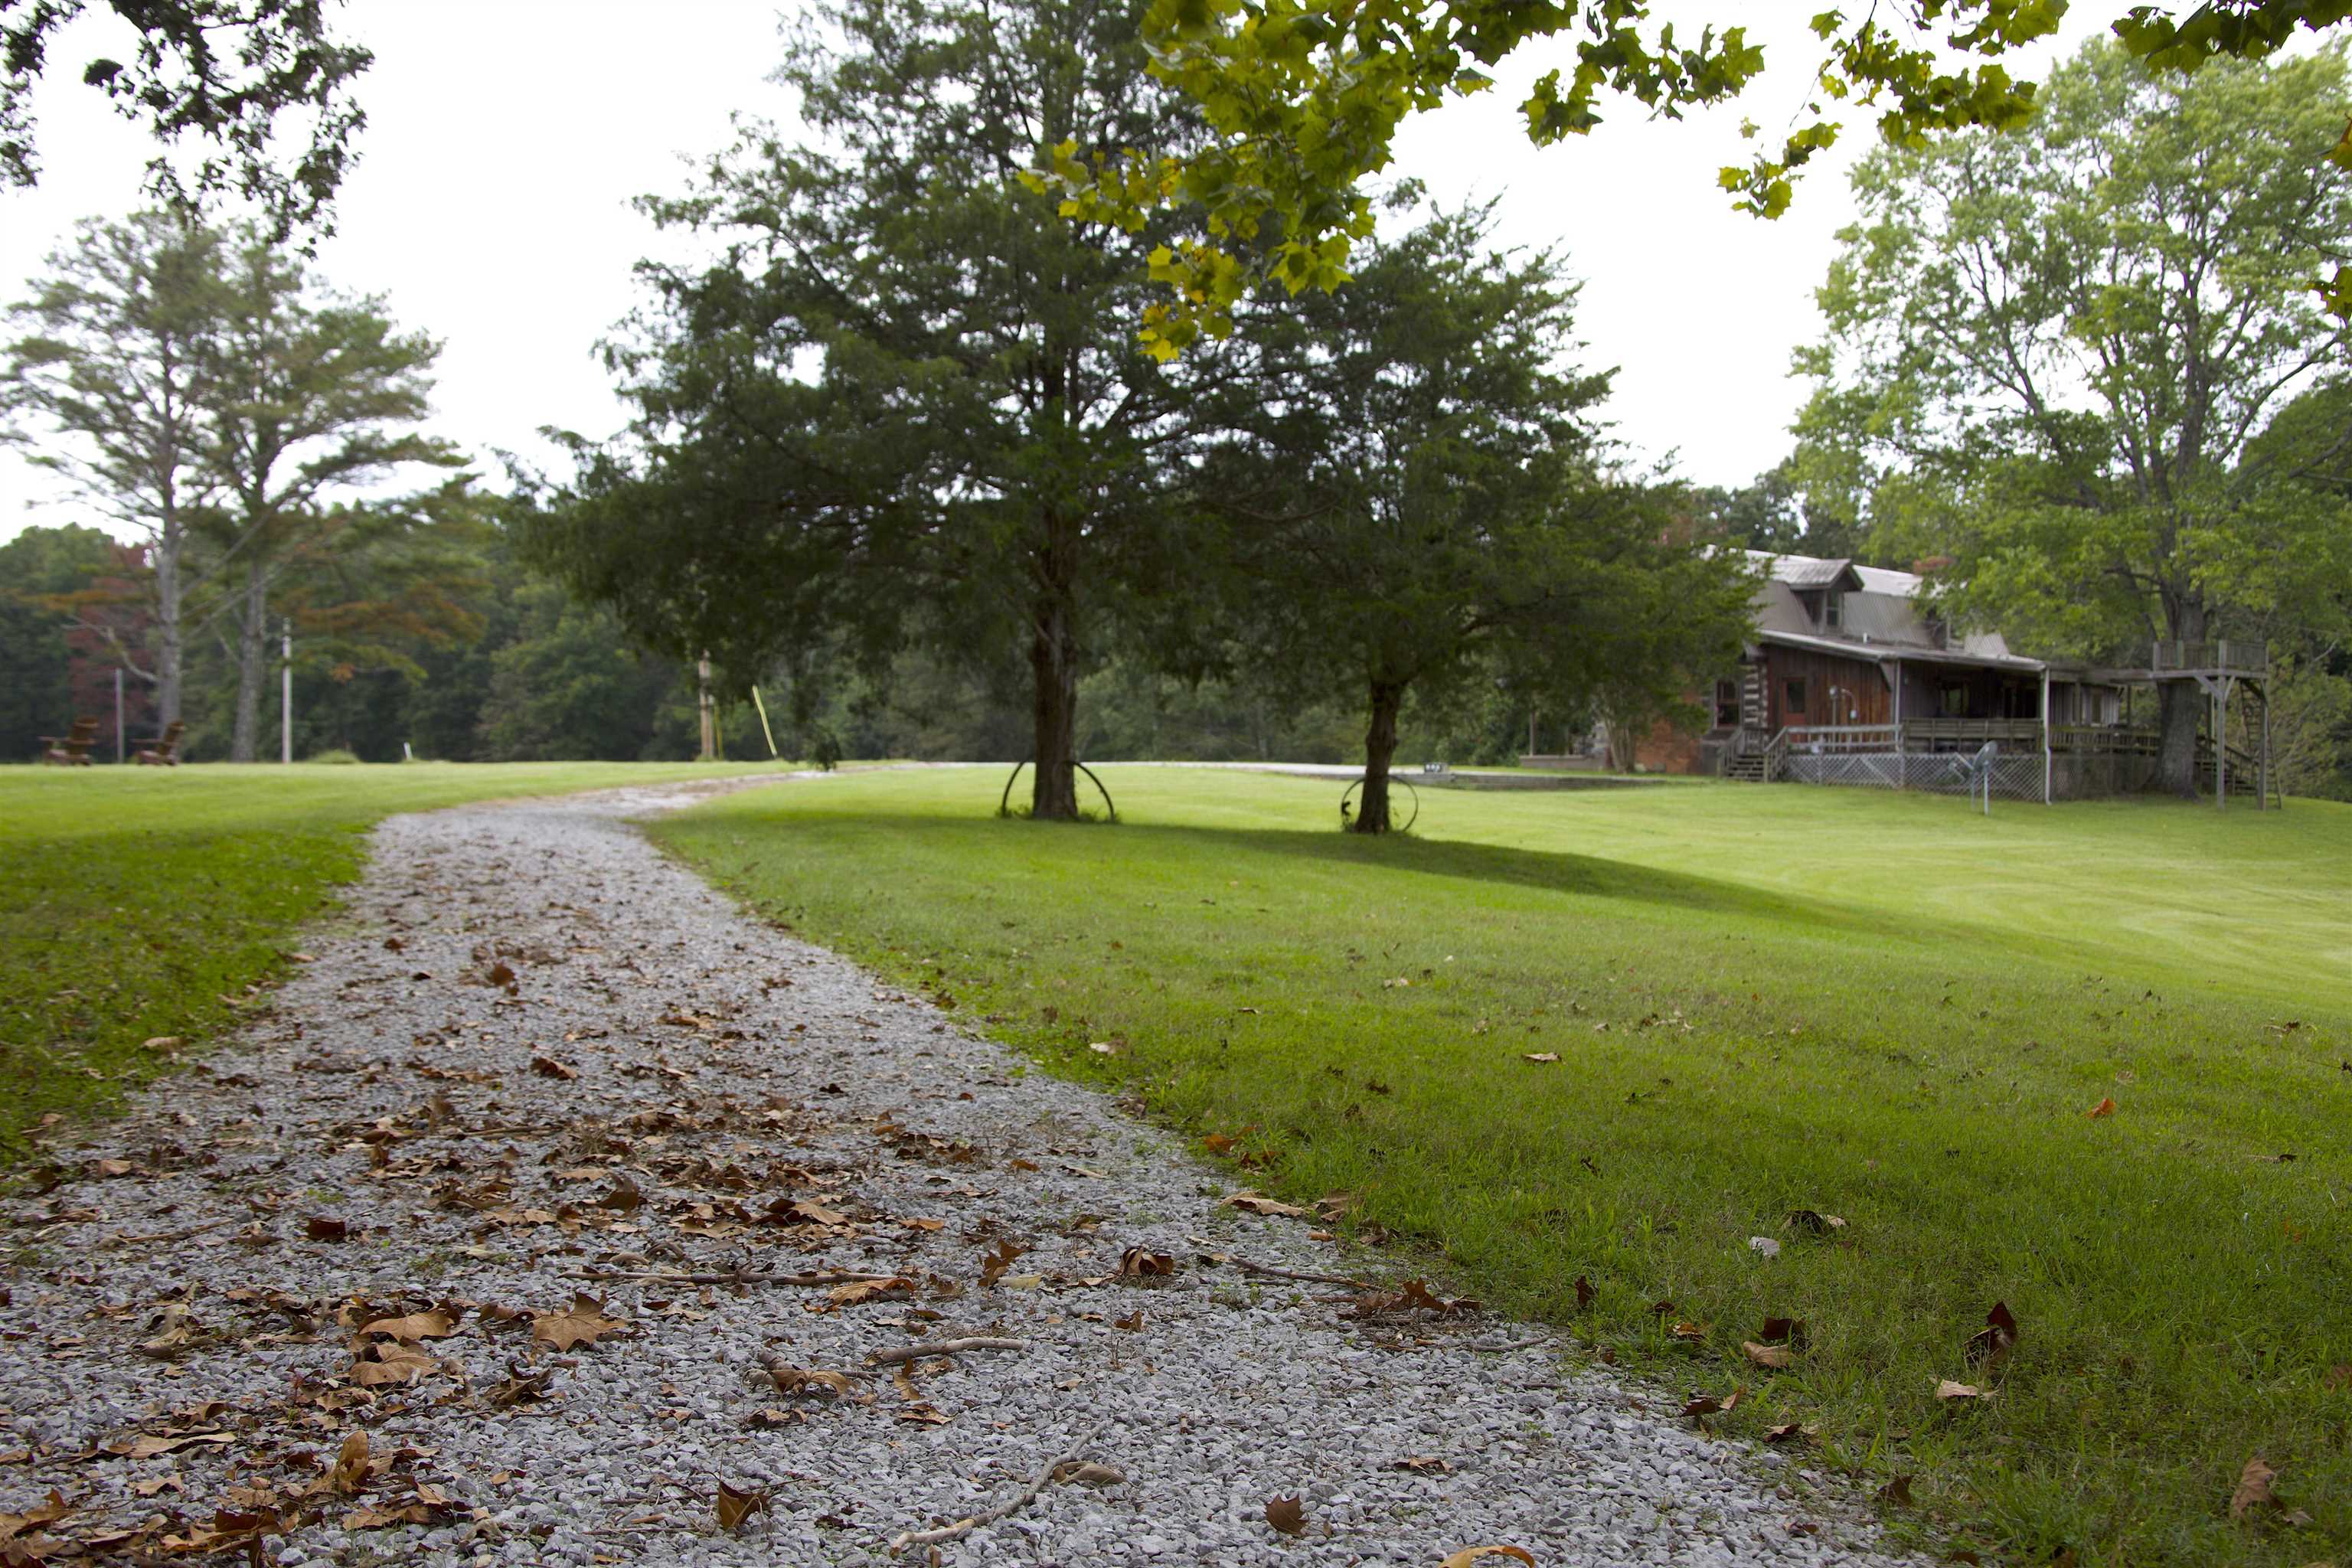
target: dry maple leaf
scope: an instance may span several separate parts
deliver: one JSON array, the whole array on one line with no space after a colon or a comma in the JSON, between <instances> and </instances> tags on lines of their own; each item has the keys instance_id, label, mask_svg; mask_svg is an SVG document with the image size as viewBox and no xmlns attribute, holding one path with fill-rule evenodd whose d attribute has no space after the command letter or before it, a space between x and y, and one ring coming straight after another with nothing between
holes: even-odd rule
<instances>
[{"instance_id":1,"label":"dry maple leaf","mask_svg":"<svg viewBox=\"0 0 2352 1568\"><path fill-rule=\"evenodd\" d=\"M1302 1535L1307 1528L1301 1497L1278 1497L1269 1500L1265 1506L1265 1517L1269 1525L1279 1532L1293 1536Z\"/></svg>"},{"instance_id":2,"label":"dry maple leaf","mask_svg":"<svg viewBox=\"0 0 2352 1568\"><path fill-rule=\"evenodd\" d=\"M1743 1342L1741 1349L1748 1359L1758 1366L1774 1370L1784 1370L1793 1364L1794 1352L1787 1345L1769 1345L1753 1342Z\"/></svg>"},{"instance_id":3,"label":"dry maple leaf","mask_svg":"<svg viewBox=\"0 0 2352 1568\"><path fill-rule=\"evenodd\" d=\"M1989 1364L1996 1361L2017 1342L2021 1333L2016 1321L2003 1302L1997 1301L1987 1315L1986 1327L1971 1337L1965 1347L1966 1357L1970 1365Z\"/></svg>"},{"instance_id":4,"label":"dry maple leaf","mask_svg":"<svg viewBox=\"0 0 2352 1568\"><path fill-rule=\"evenodd\" d=\"M1490 1556L1507 1556L1534 1568L1537 1560L1525 1550L1515 1545L1492 1544L1466 1548L1450 1554L1440 1563L1440 1568L1471 1568L1478 1559Z\"/></svg>"},{"instance_id":5,"label":"dry maple leaf","mask_svg":"<svg viewBox=\"0 0 2352 1568\"><path fill-rule=\"evenodd\" d=\"M1306 1208L1279 1202L1249 1189L1223 1199L1223 1205L1266 1216L1302 1217L1308 1212Z\"/></svg>"},{"instance_id":6,"label":"dry maple leaf","mask_svg":"<svg viewBox=\"0 0 2352 1568\"><path fill-rule=\"evenodd\" d=\"M572 1307L563 1312L533 1316L531 1335L533 1342L548 1344L559 1351L569 1351L582 1344L593 1344L601 1335L626 1326L625 1321L604 1316L603 1301L577 1292Z\"/></svg>"},{"instance_id":7,"label":"dry maple leaf","mask_svg":"<svg viewBox=\"0 0 2352 1568\"><path fill-rule=\"evenodd\" d=\"M371 1474L369 1437L364 1430L354 1428L343 1440L329 1478L329 1484L337 1494L346 1496L355 1495L365 1488Z\"/></svg>"},{"instance_id":8,"label":"dry maple leaf","mask_svg":"<svg viewBox=\"0 0 2352 1568\"><path fill-rule=\"evenodd\" d=\"M62 1519L74 1511L58 1490L52 1489L47 1503L20 1513L0 1513L0 1542L11 1541L29 1529L35 1530ZM28 1561L38 1563L37 1558Z\"/></svg>"},{"instance_id":9,"label":"dry maple leaf","mask_svg":"<svg viewBox=\"0 0 2352 1568\"><path fill-rule=\"evenodd\" d=\"M1121 1278L1147 1278L1171 1276L1175 1272L1175 1261L1171 1255L1153 1252L1141 1246L1127 1247L1122 1253L1117 1272Z\"/></svg>"},{"instance_id":10,"label":"dry maple leaf","mask_svg":"<svg viewBox=\"0 0 2352 1568\"><path fill-rule=\"evenodd\" d=\"M397 1318L380 1318L367 1323L357 1331L362 1337L380 1335L402 1342L415 1342L448 1337L456 1332L458 1320L449 1310L438 1308Z\"/></svg>"},{"instance_id":11,"label":"dry maple leaf","mask_svg":"<svg viewBox=\"0 0 2352 1568\"><path fill-rule=\"evenodd\" d=\"M439 1363L434 1357L395 1343L371 1344L369 1352L354 1362L348 1375L351 1382L362 1387L406 1386L436 1371Z\"/></svg>"},{"instance_id":12,"label":"dry maple leaf","mask_svg":"<svg viewBox=\"0 0 2352 1568\"><path fill-rule=\"evenodd\" d=\"M2277 1473L2258 1453L2246 1461L2228 1509L2231 1521L2242 1521L2250 1510L2262 1508L2275 1508L2278 1502L2272 1487Z\"/></svg>"},{"instance_id":13,"label":"dry maple leaf","mask_svg":"<svg viewBox=\"0 0 2352 1568\"><path fill-rule=\"evenodd\" d=\"M719 1523L722 1531L734 1531L754 1513L764 1513L768 1508L771 1495L766 1488L737 1489L723 1480L717 1485L716 1508Z\"/></svg>"},{"instance_id":14,"label":"dry maple leaf","mask_svg":"<svg viewBox=\"0 0 2352 1568\"><path fill-rule=\"evenodd\" d=\"M837 1372L798 1368L778 1362L770 1362L766 1370L780 1392L789 1394L825 1394L842 1399L857 1399L864 1392L861 1384L848 1374Z\"/></svg>"}]
</instances>

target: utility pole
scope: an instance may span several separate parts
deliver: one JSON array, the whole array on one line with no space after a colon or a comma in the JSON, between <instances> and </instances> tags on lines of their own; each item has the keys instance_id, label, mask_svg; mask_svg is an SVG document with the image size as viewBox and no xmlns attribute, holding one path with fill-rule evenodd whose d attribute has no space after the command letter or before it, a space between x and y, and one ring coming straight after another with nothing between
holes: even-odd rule
<instances>
[{"instance_id":1,"label":"utility pole","mask_svg":"<svg viewBox=\"0 0 2352 1568\"><path fill-rule=\"evenodd\" d=\"M290 616L282 620L281 641L281 764L290 764L292 761L293 687L291 656L291 625Z\"/></svg>"},{"instance_id":2,"label":"utility pole","mask_svg":"<svg viewBox=\"0 0 2352 1568\"><path fill-rule=\"evenodd\" d=\"M711 663L707 649L698 662L700 749L698 761L709 762L716 760L714 707L710 691Z\"/></svg>"}]
</instances>

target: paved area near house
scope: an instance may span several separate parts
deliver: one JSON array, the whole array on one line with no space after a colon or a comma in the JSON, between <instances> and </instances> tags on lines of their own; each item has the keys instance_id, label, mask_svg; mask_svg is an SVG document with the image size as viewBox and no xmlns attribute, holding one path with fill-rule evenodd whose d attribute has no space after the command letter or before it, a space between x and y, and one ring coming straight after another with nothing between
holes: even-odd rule
<instances>
[{"instance_id":1,"label":"paved area near house","mask_svg":"<svg viewBox=\"0 0 2352 1568\"><path fill-rule=\"evenodd\" d=\"M875 1563L1019 1497L1058 1458L1069 1461L1026 1507L895 1556L905 1563L1433 1564L1466 1547L1509 1543L1546 1564L1882 1564L1867 1529L1791 1457L1713 1441L1662 1397L1569 1367L1541 1332L1307 1276L1359 1273L1300 1216L1233 1205L1231 1181L1091 1090L1030 1072L962 1018L751 918L654 851L625 820L692 797L643 790L400 816L379 827L370 873L265 1015L81 1142L57 1144L38 1185L5 1204L13 1263L0 1278L0 1545L61 1561L229 1553L277 1563ZM940 1355L947 1341L1006 1342Z\"/></svg>"}]
</instances>

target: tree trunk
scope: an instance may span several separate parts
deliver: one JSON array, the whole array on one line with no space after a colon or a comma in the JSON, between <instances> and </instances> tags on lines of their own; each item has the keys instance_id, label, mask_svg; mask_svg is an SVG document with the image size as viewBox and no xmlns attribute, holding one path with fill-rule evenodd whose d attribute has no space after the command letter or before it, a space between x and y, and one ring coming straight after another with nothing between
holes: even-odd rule
<instances>
[{"instance_id":1,"label":"tree trunk","mask_svg":"<svg viewBox=\"0 0 2352 1568\"><path fill-rule=\"evenodd\" d=\"M1032 610L1033 734L1033 818L1071 820L1078 815L1075 780L1077 655L1072 586L1076 531L1057 514L1048 517L1046 542L1037 563L1038 592Z\"/></svg>"},{"instance_id":2,"label":"tree trunk","mask_svg":"<svg viewBox=\"0 0 2352 1568\"><path fill-rule=\"evenodd\" d=\"M2160 684L2160 732L2158 756L2158 779L2164 788L2188 801L2197 798L2200 784L2196 743L2207 699L2203 691L2189 681L2170 680Z\"/></svg>"},{"instance_id":3,"label":"tree trunk","mask_svg":"<svg viewBox=\"0 0 2352 1568\"><path fill-rule=\"evenodd\" d=\"M258 715L267 663L266 576L262 563L256 560L247 565L244 605L239 623L238 675L230 754L231 762L252 763L257 760Z\"/></svg>"},{"instance_id":4,"label":"tree trunk","mask_svg":"<svg viewBox=\"0 0 2352 1568\"><path fill-rule=\"evenodd\" d=\"M156 647L154 663L158 730L182 718L182 678L184 653L181 617L180 541L174 532L168 532L157 542L153 556Z\"/></svg>"},{"instance_id":5,"label":"tree trunk","mask_svg":"<svg viewBox=\"0 0 2352 1568\"><path fill-rule=\"evenodd\" d=\"M1397 721L1405 687L1375 681L1370 685L1370 718L1365 739L1365 771L1357 814L1349 826L1350 831L1371 834L1386 833L1391 827L1390 771L1398 739Z\"/></svg>"},{"instance_id":6,"label":"tree trunk","mask_svg":"<svg viewBox=\"0 0 2352 1568\"><path fill-rule=\"evenodd\" d=\"M2186 800L2195 800L2200 790L2195 743L2207 699L2200 688L2189 681L2170 680L2158 683L2159 705L2158 781L2164 789ZM2186 643L2203 641L2209 626L2204 606L2184 595L2166 595L2166 620L2170 636Z\"/></svg>"}]
</instances>

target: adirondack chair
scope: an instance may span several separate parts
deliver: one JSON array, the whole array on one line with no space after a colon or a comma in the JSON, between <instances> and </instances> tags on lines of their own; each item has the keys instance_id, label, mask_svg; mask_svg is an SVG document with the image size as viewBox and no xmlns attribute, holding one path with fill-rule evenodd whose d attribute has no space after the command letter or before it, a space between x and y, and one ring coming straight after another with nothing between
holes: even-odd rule
<instances>
[{"instance_id":1,"label":"adirondack chair","mask_svg":"<svg viewBox=\"0 0 2352 1568\"><path fill-rule=\"evenodd\" d=\"M145 765L177 766L176 748L186 725L181 721L173 721L152 746L140 749L135 754L136 763Z\"/></svg>"},{"instance_id":2,"label":"adirondack chair","mask_svg":"<svg viewBox=\"0 0 2352 1568\"><path fill-rule=\"evenodd\" d=\"M90 765L92 760L89 754L98 739L99 720L88 718L76 718L66 737L46 736L39 737L47 748L43 756L44 763L50 765Z\"/></svg>"}]
</instances>

